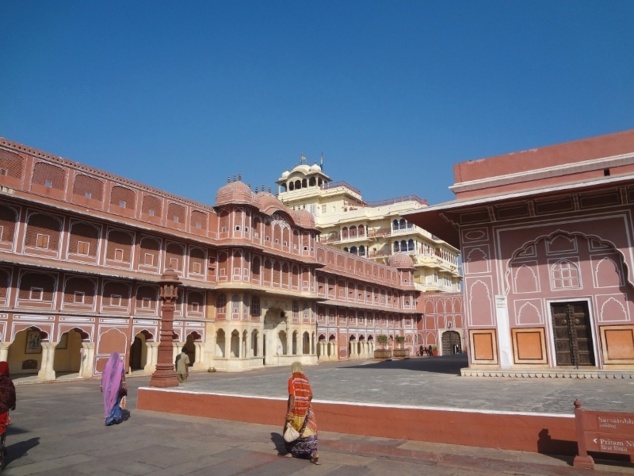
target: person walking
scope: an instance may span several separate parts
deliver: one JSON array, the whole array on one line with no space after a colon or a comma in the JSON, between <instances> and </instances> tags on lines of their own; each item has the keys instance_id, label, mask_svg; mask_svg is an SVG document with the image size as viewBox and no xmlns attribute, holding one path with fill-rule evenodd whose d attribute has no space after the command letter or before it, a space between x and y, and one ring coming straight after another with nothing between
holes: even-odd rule
<instances>
[{"instance_id":1,"label":"person walking","mask_svg":"<svg viewBox=\"0 0 634 476\"><path fill-rule=\"evenodd\" d=\"M182 383L186 382L188 376L190 360L186 352L186 348L184 346L181 352L176 358L175 362L176 372L178 380Z\"/></svg>"},{"instance_id":2,"label":"person walking","mask_svg":"<svg viewBox=\"0 0 634 476\"><path fill-rule=\"evenodd\" d=\"M129 418L129 411L122 408L122 400L127 394L127 389L125 377L124 364L118 352L112 352L107 362L102 374L101 385L101 390L103 394L105 426L122 423L121 422Z\"/></svg>"},{"instance_id":3,"label":"person walking","mask_svg":"<svg viewBox=\"0 0 634 476\"><path fill-rule=\"evenodd\" d=\"M14 384L10 376L8 363L5 361L1 361L0 364L0 470L3 470L5 466L5 460L7 452L6 447L6 435L7 425L10 424L10 420L9 411L16 409L16 393Z\"/></svg>"},{"instance_id":4,"label":"person walking","mask_svg":"<svg viewBox=\"0 0 634 476\"><path fill-rule=\"evenodd\" d=\"M299 432L299 436L296 440L286 443L286 447L287 453L283 456L289 456L303 458L309 458L312 464L319 464L319 455L317 449L318 434L317 423L313 409L311 404L313 396L311 385L303 371L301 362L294 362L291 367L291 376L288 381L288 391L289 395L287 408L286 421L283 430L283 435L289 425Z\"/></svg>"}]
</instances>

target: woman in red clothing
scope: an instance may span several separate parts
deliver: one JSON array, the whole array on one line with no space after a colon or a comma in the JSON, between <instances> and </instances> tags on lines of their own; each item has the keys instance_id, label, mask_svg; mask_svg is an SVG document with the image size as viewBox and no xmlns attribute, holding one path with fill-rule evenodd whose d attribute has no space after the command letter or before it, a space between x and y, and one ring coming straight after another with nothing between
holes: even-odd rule
<instances>
[{"instance_id":1,"label":"woman in red clothing","mask_svg":"<svg viewBox=\"0 0 634 476\"><path fill-rule=\"evenodd\" d=\"M9 365L5 360L0 363L0 470L4 469L6 452L5 444L6 434L6 426L10 423L9 414L9 410L15 410L16 404L16 394L15 387L9 373Z\"/></svg>"},{"instance_id":2,"label":"woman in red clothing","mask_svg":"<svg viewBox=\"0 0 634 476\"><path fill-rule=\"evenodd\" d=\"M291 425L300 432L300 437L296 440L286 444L287 452L294 457L309 458L313 464L319 464L319 457L317 449L318 433L317 428L317 424L311 403L313 397L311 385L303 372L302 366L300 362L294 362L291 367L292 375L288 381L288 391L289 395L285 426L284 431L286 430L286 425Z\"/></svg>"}]
</instances>

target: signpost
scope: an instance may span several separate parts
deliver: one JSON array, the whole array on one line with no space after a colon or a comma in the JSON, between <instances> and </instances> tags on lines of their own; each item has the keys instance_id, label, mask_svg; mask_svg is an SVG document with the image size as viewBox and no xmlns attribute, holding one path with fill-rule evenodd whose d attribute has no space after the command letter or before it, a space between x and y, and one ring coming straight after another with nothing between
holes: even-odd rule
<instances>
[{"instance_id":1,"label":"signpost","mask_svg":"<svg viewBox=\"0 0 634 476\"><path fill-rule=\"evenodd\" d=\"M588 451L629 455L631 460L634 455L634 414L621 412L588 411L581 408L580 400L575 400L575 417L578 446L578 454L574 459L573 466L586 469L594 469L594 459L587 454Z\"/></svg>"}]
</instances>

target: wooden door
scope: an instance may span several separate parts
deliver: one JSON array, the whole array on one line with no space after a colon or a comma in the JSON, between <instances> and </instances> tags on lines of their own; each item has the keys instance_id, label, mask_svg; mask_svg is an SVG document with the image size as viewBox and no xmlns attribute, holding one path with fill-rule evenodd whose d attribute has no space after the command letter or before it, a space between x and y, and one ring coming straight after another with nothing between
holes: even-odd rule
<instances>
[{"instance_id":1,"label":"wooden door","mask_svg":"<svg viewBox=\"0 0 634 476\"><path fill-rule=\"evenodd\" d=\"M576 368L595 365L589 312L587 302L582 302L551 303L551 312L555 345L557 366L572 366Z\"/></svg>"}]
</instances>

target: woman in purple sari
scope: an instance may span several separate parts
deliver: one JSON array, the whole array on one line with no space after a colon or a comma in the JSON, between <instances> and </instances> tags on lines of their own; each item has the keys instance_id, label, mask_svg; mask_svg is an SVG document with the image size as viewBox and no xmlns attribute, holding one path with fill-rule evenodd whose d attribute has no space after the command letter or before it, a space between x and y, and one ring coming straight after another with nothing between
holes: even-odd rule
<instances>
[{"instance_id":1,"label":"woman in purple sari","mask_svg":"<svg viewBox=\"0 0 634 476\"><path fill-rule=\"evenodd\" d=\"M107 426L120 423L128 418L129 412L121 408L121 398L127 394L125 378L124 364L118 352L113 352L110 357L102 373L101 388L103 394L105 425Z\"/></svg>"}]
</instances>

